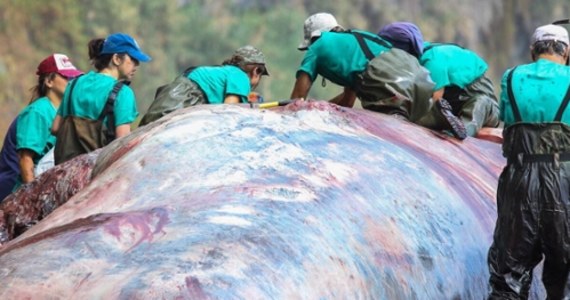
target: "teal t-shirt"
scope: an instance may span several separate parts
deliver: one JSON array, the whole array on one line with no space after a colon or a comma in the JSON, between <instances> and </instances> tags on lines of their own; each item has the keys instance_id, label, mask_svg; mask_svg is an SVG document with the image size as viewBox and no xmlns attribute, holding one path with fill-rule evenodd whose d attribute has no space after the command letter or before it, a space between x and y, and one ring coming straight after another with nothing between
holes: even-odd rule
<instances>
[{"instance_id":1,"label":"teal t-shirt","mask_svg":"<svg viewBox=\"0 0 570 300\"><path fill-rule=\"evenodd\" d=\"M57 113L63 117L70 115L95 120L98 118L102 111L110 93L117 81L116 79L108 75L90 71L90 72L76 79L78 80L73 89L71 97L71 105L69 105L69 93L72 82L68 83L62 102ZM115 126L133 123L138 115L134 92L129 86L123 85L118 94L115 101L114 106Z\"/></svg>"},{"instance_id":2,"label":"teal t-shirt","mask_svg":"<svg viewBox=\"0 0 570 300\"><path fill-rule=\"evenodd\" d=\"M50 130L57 111L51 102L48 97L42 97L37 99L27 106L23 110L19 115L17 121L16 146L17 150L26 149L33 151L35 154L33 158L34 163L37 164L42 157L55 145L56 138L51 134Z\"/></svg>"},{"instance_id":3,"label":"teal t-shirt","mask_svg":"<svg viewBox=\"0 0 570 300\"><path fill-rule=\"evenodd\" d=\"M323 32L320 38L310 45L296 74L297 78L301 71L309 75L310 79L314 82L317 76L320 75L336 84L345 87L352 87L356 75L364 71L369 62L354 35L347 33ZM388 48L366 38L365 41L372 53L376 56L388 50ZM380 38L377 35L364 31L354 30L353 31L376 38ZM386 45L391 45L387 41Z\"/></svg>"},{"instance_id":4,"label":"teal t-shirt","mask_svg":"<svg viewBox=\"0 0 570 300\"><path fill-rule=\"evenodd\" d=\"M197 84L202 90L206 96L209 104L222 104L228 95L234 95L240 97L241 102L247 103L247 97L251 89L251 85L249 77L243 70L236 66L230 65L225 65L223 66L205 66L199 67L192 71L188 76L188 78Z\"/></svg>"},{"instance_id":5,"label":"teal t-shirt","mask_svg":"<svg viewBox=\"0 0 570 300\"><path fill-rule=\"evenodd\" d=\"M485 74L488 68L487 63L474 52L456 45L448 44L441 44L425 42L424 49L431 45L435 45L431 48L423 53L419 60L421 65L430 71L432 80L436 83L434 90L438 90L447 86L453 85L464 88Z\"/></svg>"},{"instance_id":6,"label":"teal t-shirt","mask_svg":"<svg viewBox=\"0 0 570 300\"><path fill-rule=\"evenodd\" d=\"M570 85L570 67L563 65L544 59L540 59L533 63L518 66L513 74L512 83L512 88L515 100L519 109L523 122L536 123L550 122L554 121L555 116ZM501 83L500 119L505 122L505 126L509 126L515 123L514 114L508 98L507 85L507 79L510 69L504 73ZM570 125L570 115L568 107L562 117L562 122Z\"/></svg>"}]
</instances>

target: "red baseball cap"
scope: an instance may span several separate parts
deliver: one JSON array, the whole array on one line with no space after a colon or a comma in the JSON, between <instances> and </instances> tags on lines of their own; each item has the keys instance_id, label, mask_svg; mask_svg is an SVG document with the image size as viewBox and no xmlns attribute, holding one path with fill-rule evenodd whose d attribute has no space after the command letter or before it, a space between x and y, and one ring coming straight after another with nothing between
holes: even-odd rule
<instances>
[{"instance_id":1,"label":"red baseball cap","mask_svg":"<svg viewBox=\"0 0 570 300\"><path fill-rule=\"evenodd\" d=\"M38 66L36 74L39 75L56 72L65 77L70 78L74 78L84 73L79 70L72 64L70 59L66 55L57 53L51 55L43 60Z\"/></svg>"}]
</instances>

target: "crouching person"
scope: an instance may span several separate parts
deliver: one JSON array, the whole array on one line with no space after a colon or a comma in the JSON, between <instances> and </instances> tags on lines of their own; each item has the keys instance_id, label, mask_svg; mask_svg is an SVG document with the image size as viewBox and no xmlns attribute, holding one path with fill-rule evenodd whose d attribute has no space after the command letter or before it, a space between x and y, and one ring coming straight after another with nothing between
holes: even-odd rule
<instances>
[{"instance_id":1,"label":"crouching person","mask_svg":"<svg viewBox=\"0 0 570 300\"><path fill-rule=\"evenodd\" d=\"M485 75L488 67L485 61L473 51L454 44L444 43L435 43L423 42L423 37L420 30L415 24L406 22L395 22L385 26L379 31L378 35L392 42L395 46L407 51L419 59L420 64L429 70L431 78L435 83L432 99L436 102L436 106L421 119L417 124L433 129L444 130L450 128L454 131L465 131L466 136L476 136L483 127L489 127L496 128L499 124L499 108L492 82ZM452 115L458 117L461 122L454 124L456 117L448 118Z\"/></svg>"},{"instance_id":2,"label":"crouching person","mask_svg":"<svg viewBox=\"0 0 570 300\"><path fill-rule=\"evenodd\" d=\"M224 104L247 103L250 91L256 88L263 75L269 75L267 70L265 57L260 50L249 45L237 49L230 58L224 61L221 66L206 66L190 67L169 84L158 88L154 100L138 126L143 126L181 108L202 104Z\"/></svg>"},{"instance_id":3,"label":"crouching person","mask_svg":"<svg viewBox=\"0 0 570 300\"><path fill-rule=\"evenodd\" d=\"M309 17L304 24L304 39L298 49L306 52L302 62L296 74L296 81L290 98L306 98L311 87L318 75L339 85L344 87L344 92L329 101L347 107L352 107L357 97L361 100L363 108L378 112L400 116L414 122L418 120L430 109L432 104L431 100L432 90L434 85L429 76L429 72L420 65L416 58L402 50L393 48L390 43L372 33L360 30L348 30L339 25L333 15L326 13L318 13Z\"/></svg>"}]
</instances>

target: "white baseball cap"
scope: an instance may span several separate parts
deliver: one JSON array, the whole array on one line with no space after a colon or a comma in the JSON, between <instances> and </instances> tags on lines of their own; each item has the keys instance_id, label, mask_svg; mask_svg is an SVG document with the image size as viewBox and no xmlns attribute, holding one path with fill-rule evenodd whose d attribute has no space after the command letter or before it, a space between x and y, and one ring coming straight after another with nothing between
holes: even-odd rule
<instances>
[{"instance_id":1,"label":"white baseball cap","mask_svg":"<svg viewBox=\"0 0 570 300\"><path fill-rule=\"evenodd\" d=\"M568 32L564 27L557 25L549 24L547 25L541 26L536 29L532 36L531 45L533 45L537 42L544 41L557 41L565 43L568 47L570 44Z\"/></svg>"},{"instance_id":2,"label":"white baseball cap","mask_svg":"<svg viewBox=\"0 0 570 300\"><path fill-rule=\"evenodd\" d=\"M339 26L339 25L336 19L332 14L326 13L316 13L307 18L304 23L304 38L298 47L299 50L306 50L311 43L311 38L320 36L324 32L329 31L335 27Z\"/></svg>"}]
</instances>

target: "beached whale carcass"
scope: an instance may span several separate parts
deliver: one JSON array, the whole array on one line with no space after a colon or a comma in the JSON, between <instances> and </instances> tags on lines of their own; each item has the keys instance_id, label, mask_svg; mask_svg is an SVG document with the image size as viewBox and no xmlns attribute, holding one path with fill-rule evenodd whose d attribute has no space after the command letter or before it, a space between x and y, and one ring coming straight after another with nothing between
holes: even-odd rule
<instances>
[{"instance_id":1,"label":"beached whale carcass","mask_svg":"<svg viewBox=\"0 0 570 300\"><path fill-rule=\"evenodd\" d=\"M484 299L488 289L486 258L496 216L495 193L498 175L504 163L499 145L470 138L458 141L388 116L360 110L345 109L322 102L296 102L279 111L257 110L239 106L202 106L181 110L143 128L103 149L93 170L91 183L46 218L0 250L0 298L199 299Z\"/></svg>"}]
</instances>

